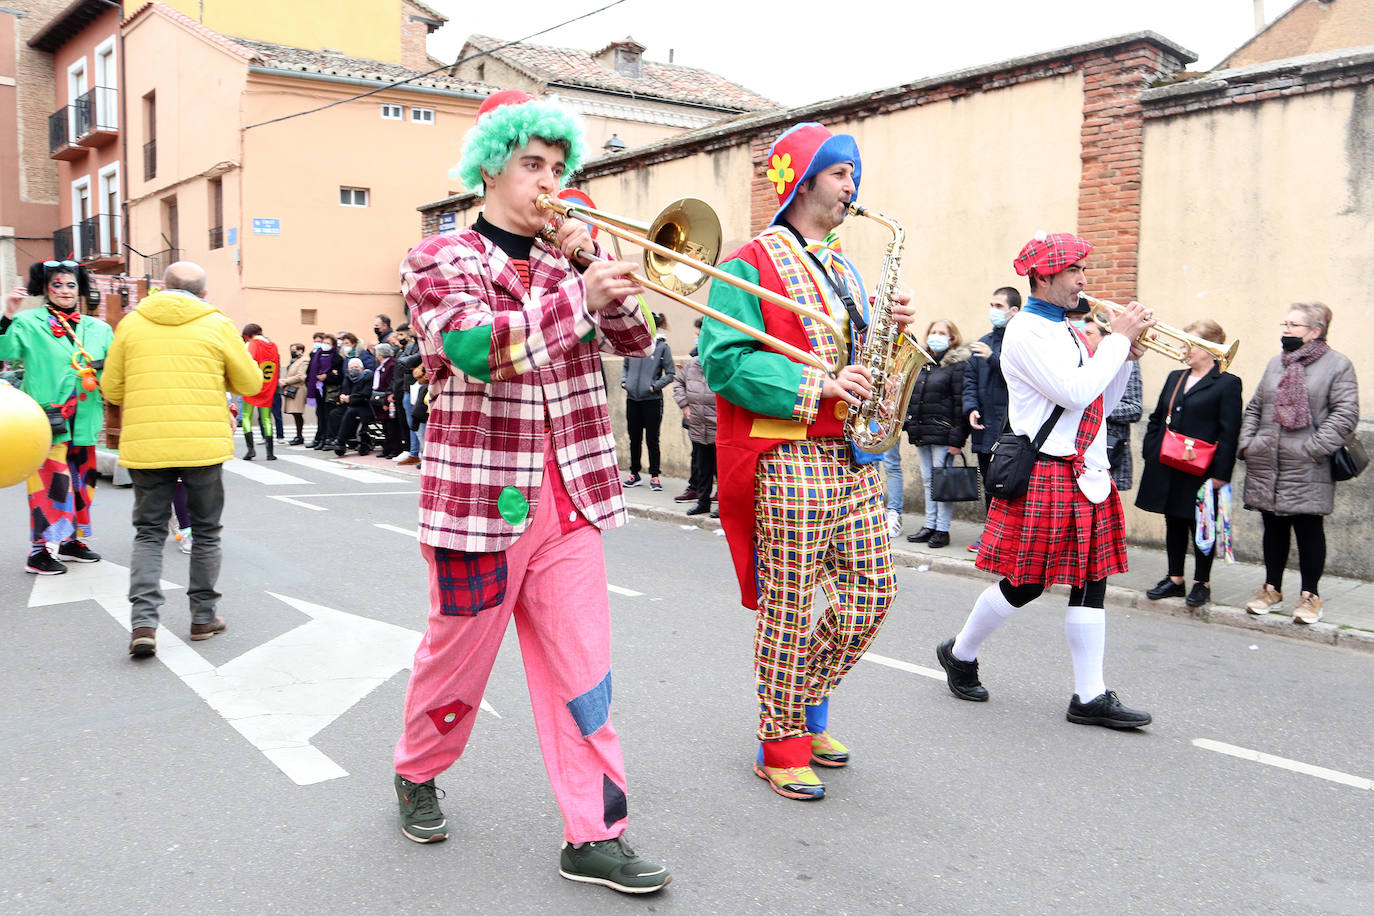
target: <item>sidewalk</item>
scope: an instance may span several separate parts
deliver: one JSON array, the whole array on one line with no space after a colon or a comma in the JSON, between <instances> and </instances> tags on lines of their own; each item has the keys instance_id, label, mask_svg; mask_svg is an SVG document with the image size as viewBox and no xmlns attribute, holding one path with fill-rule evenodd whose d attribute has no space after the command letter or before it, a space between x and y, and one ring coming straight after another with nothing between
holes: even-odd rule
<instances>
[{"instance_id":1,"label":"sidewalk","mask_svg":"<svg viewBox=\"0 0 1374 916\"><path fill-rule=\"evenodd\" d=\"M1181 597L1152 602L1143 595L1168 571L1164 549L1128 544L1129 572L1109 579L1107 601L1110 607L1142 609L1359 650L1374 653L1374 582L1324 575L1320 583L1325 613L1320 623L1308 626L1291 622L1298 591L1297 555L1285 576L1285 598L1283 610L1261 617L1251 616L1243 606L1264 579L1263 566L1255 563L1214 564L1211 583L1213 603L1197 609L1188 608ZM975 554L965 548L981 534L981 525L955 519L951 526L951 545L939 550L908 542L905 535L918 531L924 519L908 511L904 517L904 533L893 544L894 559L897 564L994 581L994 577L974 567ZM687 487L684 480L662 477L663 491L650 490L647 475L641 486L625 490L631 513L639 516L717 529L720 523L705 516L685 516L692 503L676 503L673 498ZM1192 556L1185 565L1185 585L1191 586ZM1052 591L1068 593L1061 585Z\"/></svg>"}]
</instances>

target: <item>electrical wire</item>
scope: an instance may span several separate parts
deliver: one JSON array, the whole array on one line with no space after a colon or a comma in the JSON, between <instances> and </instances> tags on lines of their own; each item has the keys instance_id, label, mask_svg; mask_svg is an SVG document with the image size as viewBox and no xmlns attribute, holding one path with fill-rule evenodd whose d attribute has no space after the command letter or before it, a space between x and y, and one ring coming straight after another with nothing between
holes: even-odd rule
<instances>
[{"instance_id":1,"label":"electrical wire","mask_svg":"<svg viewBox=\"0 0 1374 916\"><path fill-rule=\"evenodd\" d=\"M627 1L625 0L613 0L603 6L522 37L458 60L451 64L445 64L426 72L416 74L406 79L381 86L352 97L335 101L321 106L246 126L245 130L269 125L314 113L404 85L410 82L430 76L443 70L449 70L451 74L459 65L488 55L590 17Z\"/></svg>"}]
</instances>

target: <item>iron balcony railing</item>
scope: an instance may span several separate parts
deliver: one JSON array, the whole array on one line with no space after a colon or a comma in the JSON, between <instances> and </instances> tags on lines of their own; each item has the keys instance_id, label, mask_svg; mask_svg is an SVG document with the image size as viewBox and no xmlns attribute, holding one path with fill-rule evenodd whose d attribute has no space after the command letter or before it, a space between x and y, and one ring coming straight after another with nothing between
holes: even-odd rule
<instances>
[{"instance_id":1,"label":"iron balcony railing","mask_svg":"<svg viewBox=\"0 0 1374 916\"><path fill-rule=\"evenodd\" d=\"M167 268L173 263L181 259L181 249L168 248L145 257L145 276L154 279L161 279Z\"/></svg>"},{"instance_id":2,"label":"iron balcony railing","mask_svg":"<svg viewBox=\"0 0 1374 916\"><path fill-rule=\"evenodd\" d=\"M53 254L55 260L64 260L77 257L74 234L74 226L66 226L55 230L53 234Z\"/></svg>"},{"instance_id":3,"label":"iron balcony railing","mask_svg":"<svg viewBox=\"0 0 1374 916\"><path fill-rule=\"evenodd\" d=\"M53 234L54 258L61 259L73 258L83 263L100 259L121 257L121 246L119 217L106 214L96 214L73 225L59 228Z\"/></svg>"},{"instance_id":4,"label":"iron balcony railing","mask_svg":"<svg viewBox=\"0 0 1374 916\"><path fill-rule=\"evenodd\" d=\"M75 100L77 130L75 136L79 139L95 131L112 132L117 130L117 90L109 87L95 87Z\"/></svg>"},{"instance_id":5,"label":"iron balcony railing","mask_svg":"<svg viewBox=\"0 0 1374 916\"><path fill-rule=\"evenodd\" d=\"M65 106L50 114L48 121L49 127L50 153L56 152L71 144L71 119L69 111L70 106Z\"/></svg>"},{"instance_id":6,"label":"iron balcony railing","mask_svg":"<svg viewBox=\"0 0 1374 916\"><path fill-rule=\"evenodd\" d=\"M210 250L224 247L224 226L212 226L210 229Z\"/></svg>"}]
</instances>

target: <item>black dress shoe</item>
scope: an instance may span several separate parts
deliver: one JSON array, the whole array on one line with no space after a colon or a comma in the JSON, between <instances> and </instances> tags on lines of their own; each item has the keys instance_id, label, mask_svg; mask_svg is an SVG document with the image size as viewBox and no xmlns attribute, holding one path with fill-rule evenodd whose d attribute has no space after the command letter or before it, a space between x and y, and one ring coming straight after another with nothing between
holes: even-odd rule
<instances>
[{"instance_id":1,"label":"black dress shoe","mask_svg":"<svg viewBox=\"0 0 1374 916\"><path fill-rule=\"evenodd\" d=\"M1151 724L1152 718L1148 712L1131 709L1122 705L1114 691L1108 690L1088 703L1081 702L1077 694L1073 694L1066 716L1068 721L1078 724L1099 725L1110 728L1123 729L1135 728Z\"/></svg>"},{"instance_id":2,"label":"black dress shoe","mask_svg":"<svg viewBox=\"0 0 1374 916\"><path fill-rule=\"evenodd\" d=\"M1210 587L1199 582L1194 582L1192 588L1185 599L1185 604L1190 607L1199 607L1210 602Z\"/></svg>"},{"instance_id":3,"label":"black dress shoe","mask_svg":"<svg viewBox=\"0 0 1374 916\"><path fill-rule=\"evenodd\" d=\"M936 651L937 659L946 673L948 687L954 695L962 699L979 702L987 701L989 697L988 691L982 686L978 676L978 663L976 659L969 662L962 661L953 656L952 651L955 640L951 638L938 645Z\"/></svg>"},{"instance_id":4,"label":"black dress shoe","mask_svg":"<svg viewBox=\"0 0 1374 916\"><path fill-rule=\"evenodd\" d=\"M913 534L907 536L908 542L919 543L929 541L936 531L927 527L922 527L920 530Z\"/></svg>"},{"instance_id":5,"label":"black dress shoe","mask_svg":"<svg viewBox=\"0 0 1374 916\"><path fill-rule=\"evenodd\" d=\"M1154 587L1146 591L1146 597L1152 600L1157 600L1172 597L1182 597L1187 593L1182 583L1175 583L1167 575Z\"/></svg>"},{"instance_id":6,"label":"black dress shoe","mask_svg":"<svg viewBox=\"0 0 1374 916\"><path fill-rule=\"evenodd\" d=\"M936 530L930 537L928 541L928 547L935 549L942 548L948 546L950 542L949 532Z\"/></svg>"},{"instance_id":7,"label":"black dress shoe","mask_svg":"<svg viewBox=\"0 0 1374 916\"><path fill-rule=\"evenodd\" d=\"M709 513L711 510L709 504L706 505L698 504L686 510L686 515L691 516Z\"/></svg>"},{"instance_id":8,"label":"black dress shoe","mask_svg":"<svg viewBox=\"0 0 1374 916\"><path fill-rule=\"evenodd\" d=\"M304 441L302 437L295 437L288 442L288 447L304 445Z\"/></svg>"}]
</instances>

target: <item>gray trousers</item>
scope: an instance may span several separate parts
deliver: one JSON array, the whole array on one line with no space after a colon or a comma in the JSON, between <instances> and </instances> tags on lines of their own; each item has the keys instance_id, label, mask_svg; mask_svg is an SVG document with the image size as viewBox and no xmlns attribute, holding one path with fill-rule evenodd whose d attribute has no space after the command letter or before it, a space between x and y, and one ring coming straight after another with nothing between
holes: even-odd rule
<instances>
[{"instance_id":1,"label":"gray trousers","mask_svg":"<svg viewBox=\"0 0 1374 916\"><path fill-rule=\"evenodd\" d=\"M173 494L177 478L181 479L185 487L193 537L187 591L193 623L210 623L215 617L216 604L221 596L215 589L221 565L221 515L224 504L221 464L206 467L143 469L129 469L134 491L132 522L136 531L131 563L129 594L132 627L157 627L158 611L165 599L159 585L163 562L163 547L168 536Z\"/></svg>"}]
</instances>

